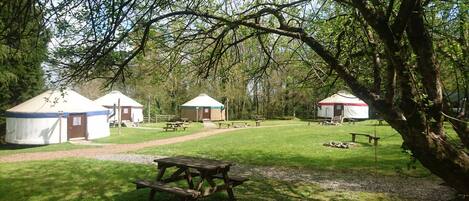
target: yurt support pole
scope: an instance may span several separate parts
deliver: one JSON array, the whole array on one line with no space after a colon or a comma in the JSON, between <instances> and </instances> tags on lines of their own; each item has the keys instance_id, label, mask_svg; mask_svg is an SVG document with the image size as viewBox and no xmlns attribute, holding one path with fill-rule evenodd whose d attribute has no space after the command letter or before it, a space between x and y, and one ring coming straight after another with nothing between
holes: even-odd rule
<instances>
[{"instance_id":1,"label":"yurt support pole","mask_svg":"<svg viewBox=\"0 0 469 201\"><path fill-rule=\"evenodd\" d=\"M61 141L62 135L62 123L63 111L59 111L59 143L62 143L62 139Z\"/></svg>"},{"instance_id":2,"label":"yurt support pole","mask_svg":"<svg viewBox=\"0 0 469 201\"><path fill-rule=\"evenodd\" d=\"M150 110L151 107L151 96L148 96L148 122L146 123L151 123L151 113L150 115L151 109Z\"/></svg>"},{"instance_id":3,"label":"yurt support pole","mask_svg":"<svg viewBox=\"0 0 469 201\"><path fill-rule=\"evenodd\" d=\"M121 133L121 122L122 124L121 119L122 121L121 116L121 110L120 97L118 100L118 135L122 134Z\"/></svg>"}]
</instances>

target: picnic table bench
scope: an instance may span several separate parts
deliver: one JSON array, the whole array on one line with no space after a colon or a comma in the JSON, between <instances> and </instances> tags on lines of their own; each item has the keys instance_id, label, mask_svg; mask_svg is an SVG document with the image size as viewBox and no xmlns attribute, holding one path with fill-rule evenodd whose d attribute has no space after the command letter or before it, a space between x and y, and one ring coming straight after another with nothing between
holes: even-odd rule
<instances>
[{"instance_id":1,"label":"picnic table bench","mask_svg":"<svg viewBox=\"0 0 469 201\"><path fill-rule=\"evenodd\" d=\"M232 188L242 184L249 179L241 177L233 176L228 176L229 169L233 165L229 162L192 157L182 156L178 156L174 157L165 158L153 160L158 163L158 173L156 179L152 181L146 180L138 180L134 182L137 189L144 188L151 188L149 200L153 200L156 192L164 192L172 194L184 200L194 200L212 195L217 192L222 191L227 191L230 200L235 200L234 194ZM188 186L187 188L177 187L170 183L186 179ZM167 168L171 168L173 167L177 169L173 174L166 178L163 178ZM222 184L215 183L216 178L223 181ZM194 184L195 179L199 180ZM208 183L208 185L203 184Z\"/></svg>"},{"instance_id":2,"label":"picnic table bench","mask_svg":"<svg viewBox=\"0 0 469 201\"><path fill-rule=\"evenodd\" d=\"M231 124L226 122L218 122L218 127L221 128L224 126L226 126L226 128L230 128Z\"/></svg>"},{"instance_id":3,"label":"picnic table bench","mask_svg":"<svg viewBox=\"0 0 469 201\"><path fill-rule=\"evenodd\" d=\"M249 126L248 125L248 122L242 121L233 121L232 123L231 121L231 126L234 127L236 126L234 125L241 125L245 127Z\"/></svg>"},{"instance_id":4,"label":"picnic table bench","mask_svg":"<svg viewBox=\"0 0 469 201\"><path fill-rule=\"evenodd\" d=\"M257 127L261 125L261 121L260 120L256 120L255 122L256 126Z\"/></svg>"},{"instance_id":5,"label":"picnic table bench","mask_svg":"<svg viewBox=\"0 0 469 201\"><path fill-rule=\"evenodd\" d=\"M375 137L370 134L364 133L355 133L354 132L350 133L352 136L352 142L356 142L355 141L357 135L360 136L364 136L368 137L369 141L370 144L373 139L373 141L374 146L376 146L378 145L378 139L379 141L380 137Z\"/></svg>"}]
</instances>

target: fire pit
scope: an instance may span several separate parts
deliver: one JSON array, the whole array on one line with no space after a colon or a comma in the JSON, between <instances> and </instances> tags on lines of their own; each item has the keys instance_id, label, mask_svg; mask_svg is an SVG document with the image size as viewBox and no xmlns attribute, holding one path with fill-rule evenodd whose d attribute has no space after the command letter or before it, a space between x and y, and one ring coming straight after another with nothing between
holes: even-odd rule
<instances>
[{"instance_id":1,"label":"fire pit","mask_svg":"<svg viewBox=\"0 0 469 201\"><path fill-rule=\"evenodd\" d=\"M356 145L355 143L351 142L339 142L331 141L327 143L322 144L325 146L337 148L340 148L347 149Z\"/></svg>"}]
</instances>

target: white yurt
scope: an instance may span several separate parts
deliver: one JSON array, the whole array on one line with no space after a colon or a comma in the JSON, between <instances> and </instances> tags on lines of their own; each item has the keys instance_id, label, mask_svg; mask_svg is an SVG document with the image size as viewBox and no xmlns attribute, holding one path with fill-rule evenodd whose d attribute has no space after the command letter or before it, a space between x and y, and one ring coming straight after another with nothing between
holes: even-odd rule
<instances>
[{"instance_id":1,"label":"white yurt","mask_svg":"<svg viewBox=\"0 0 469 201\"><path fill-rule=\"evenodd\" d=\"M120 98L121 114L121 121L129 121L137 123L143 121L143 105L134 100L118 91L111 91L111 92L95 100L96 104L103 106L108 109L111 115L112 116L110 120L114 121L118 121L117 113L113 110L117 110L118 102Z\"/></svg>"},{"instance_id":2,"label":"white yurt","mask_svg":"<svg viewBox=\"0 0 469 201\"><path fill-rule=\"evenodd\" d=\"M181 105L181 118L186 118L192 121L197 121L205 119L216 121L225 120L225 110L224 105L206 94L203 93L189 101Z\"/></svg>"},{"instance_id":3,"label":"white yurt","mask_svg":"<svg viewBox=\"0 0 469 201\"><path fill-rule=\"evenodd\" d=\"M70 139L94 139L109 136L110 134L107 118L108 118L108 113L107 109L96 104L92 101L71 90L49 90L37 96L6 111L6 142L17 144L50 144L66 142Z\"/></svg>"},{"instance_id":4,"label":"white yurt","mask_svg":"<svg viewBox=\"0 0 469 201\"><path fill-rule=\"evenodd\" d=\"M339 91L339 92L323 100L318 103L318 117L330 118L341 115L345 118L352 119L365 119L369 118L369 108L367 104L352 94L345 91Z\"/></svg>"}]
</instances>

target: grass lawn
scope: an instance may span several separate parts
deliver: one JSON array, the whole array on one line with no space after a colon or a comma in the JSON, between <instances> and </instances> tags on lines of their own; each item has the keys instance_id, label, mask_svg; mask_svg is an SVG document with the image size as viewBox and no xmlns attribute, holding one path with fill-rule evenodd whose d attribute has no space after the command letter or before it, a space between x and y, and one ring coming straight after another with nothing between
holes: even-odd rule
<instances>
[{"instance_id":1,"label":"grass lawn","mask_svg":"<svg viewBox=\"0 0 469 201\"><path fill-rule=\"evenodd\" d=\"M297 124L295 125L301 124L306 125L307 123L306 121L302 121L297 119L293 120L269 120L261 121L261 126L277 126L284 125ZM247 122L250 126L254 126L256 125L254 120L234 120L232 121L226 121L227 123L236 122Z\"/></svg>"},{"instance_id":2,"label":"grass lawn","mask_svg":"<svg viewBox=\"0 0 469 201\"><path fill-rule=\"evenodd\" d=\"M103 143L110 143L123 144L136 143L143 142L151 140L161 139L180 136L191 134L195 132L199 131L203 129L203 125L200 123L194 123L196 122L190 124L188 129L184 130L172 131L165 131L161 129L166 123L160 123L146 124L142 125L142 128L121 128L121 134L118 134L118 128L111 128L111 136L94 140L92 142Z\"/></svg>"},{"instance_id":3,"label":"grass lawn","mask_svg":"<svg viewBox=\"0 0 469 201\"><path fill-rule=\"evenodd\" d=\"M271 166L282 166L322 170L343 171L359 171L376 172L386 175L397 175L396 169L402 169L408 174L419 176L428 175L428 170L417 164L417 170L407 170L407 164L410 160L408 155L401 151L402 138L390 126L375 126L375 121L363 121L352 125L346 124L339 126L323 126L313 122L309 127L306 122L301 125L245 129L209 137L203 139L139 150L136 153L167 156L174 155L189 155L234 161L243 164L247 164ZM342 149L323 146L323 143L334 141L352 141L349 132L359 132L374 133L374 128L381 139L376 150L378 160L375 164L375 147L368 143L368 138L361 136L357 136L358 145L350 149Z\"/></svg>"},{"instance_id":4,"label":"grass lawn","mask_svg":"<svg viewBox=\"0 0 469 201\"><path fill-rule=\"evenodd\" d=\"M123 201L136 200L147 200L149 191L145 189L135 190L135 185L130 182L138 178L154 178L156 171L152 165L142 165L86 159L68 159L66 160L42 161L15 163L0 164L0 200L9 201L26 200L30 201L45 200L119 200ZM251 178L251 180L240 186L236 187L235 194L239 200L260 200L265 201L286 200L393 200L397 199L380 193L353 191L339 192L321 188L315 184L300 182L286 182L262 178ZM219 193L201 201L218 201L227 199L226 193ZM155 200L165 201L175 200L175 198L164 194L158 194Z\"/></svg>"},{"instance_id":5,"label":"grass lawn","mask_svg":"<svg viewBox=\"0 0 469 201\"><path fill-rule=\"evenodd\" d=\"M111 128L111 136L99 139L93 140L93 142L102 143L114 143L118 144L137 143L152 140L168 138L186 135L199 131L203 129L203 125L200 123L191 123L188 128L184 131L170 131L166 132L160 129L129 128L121 128L121 134L119 135L116 128ZM66 142L68 143L45 145L14 145L10 144L4 145L0 144L0 156L9 155L19 153L44 152L78 149L95 148L100 146L88 145L79 145L73 144ZM165 123L155 123L148 125L144 125L144 127L161 128L163 127Z\"/></svg>"},{"instance_id":6,"label":"grass lawn","mask_svg":"<svg viewBox=\"0 0 469 201\"><path fill-rule=\"evenodd\" d=\"M67 142L67 143L58 144L46 145L11 145L13 144L0 145L0 156L4 155L8 155L20 153L41 152L59 151L66 150L78 149L93 148L99 147L100 146L80 145L72 144Z\"/></svg>"}]
</instances>

